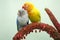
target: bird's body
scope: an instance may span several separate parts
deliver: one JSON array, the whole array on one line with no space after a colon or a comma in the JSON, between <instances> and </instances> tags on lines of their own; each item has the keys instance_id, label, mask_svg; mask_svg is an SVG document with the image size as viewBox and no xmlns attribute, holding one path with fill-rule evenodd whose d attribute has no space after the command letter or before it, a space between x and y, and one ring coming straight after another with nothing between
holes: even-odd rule
<instances>
[{"instance_id":1,"label":"bird's body","mask_svg":"<svg viewBox=\"0 0 60 40\"><path fill-rule=\"evenodd\" d=\"M29 22L28 16L26 11L24 10L20 10L20 14L17 18L17 29L18 31L22 29L20 28L22 28L28 24Z\"/></svg>"},{"instance_id":2,"label":"bird's body","mask_svg":"<svg viewBox=\"0 0 60 40\"><path fill-rule=\"evenodd\" d=\"M41 20L41 18L39 10L36 8L35 7L32 3L27 2L27 3L24 4L22 8L26 10L28 12L28 16L31 22L40 22Z\"/></svg>"},{"instance_id":3,"label":"bird's body","mask_svg":"<svg viewBox=\"0 0 60 40\"><path fill-rule=\"evenodd\" d=\"M30 20L32 21L30 22L38 22L42 19L40 19L40 15L39 10L38 10L34 8L34 9L31 10L28 15Z\"/></svg>"}]
</instances>

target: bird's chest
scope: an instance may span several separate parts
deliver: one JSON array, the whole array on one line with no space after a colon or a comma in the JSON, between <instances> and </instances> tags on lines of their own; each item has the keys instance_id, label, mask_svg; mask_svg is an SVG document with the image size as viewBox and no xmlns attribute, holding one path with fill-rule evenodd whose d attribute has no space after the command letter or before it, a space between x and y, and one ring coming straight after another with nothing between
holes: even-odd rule
<instances>
[{"instance_id":1,"label":"bird's chest","mask_svg":"<svg viewBox=\"0 0 60 40\"><path fill-rule=\"evenodd\" d=\"M29 16L30 19L35 19L36 15L37 15L36 12L30 12L28 16Z\"/></svg>"},{"instance_id":2,"label":"bird's chest","mask_svg":"<svg viewBox=\"0 0 60 40\"><path fill-rule=\"evenodd\" d=\"M27 16L22 16L24 17L18 17L19 24L26 24L26 23L28 20Z\"/></svg>"},{"instance_id":3,"label":"bird's chest","mask_svg":"<svg viewBox=\"0 0 60 40\"><path fill-rule=\"evenodd\" d=\"M31 21L36 21L37 19L37 18L36 14L31 14L30 13L29 18Z\"/></svg>"}]
</instances>

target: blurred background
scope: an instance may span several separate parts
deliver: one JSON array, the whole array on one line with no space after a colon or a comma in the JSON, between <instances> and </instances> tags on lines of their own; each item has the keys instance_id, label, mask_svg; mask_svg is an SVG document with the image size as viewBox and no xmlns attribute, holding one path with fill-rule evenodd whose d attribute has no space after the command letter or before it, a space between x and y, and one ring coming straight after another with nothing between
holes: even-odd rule
<instances>
[{"instance_id":1,"label":"blurred background","mask_svg":"<svg viewBox=\"0 0 60 40\"><path fill-rule=\"evenodd\" d=\"M60 14L60 5L59 7L60 3L60 0L0 0L0 40L12 40L13 36L17 33L17 28L16 23L17 13L20 8L21 10L21 6L25 3L24 2L28 1L26 2L32 2L36 7L37 8L41 11L41 14L42 20L40 21L48 24L54 26L50 20L44 9L45 8L49 8L53 13L59 22L60 22L60 16L59 18ZM52 40L54 39L49 37L51 36L45 32L42 31L41 33L37 32L39 33L34 33L34 32L29 34L26 38L25 40Z\"/></svg>"}]
</instances>

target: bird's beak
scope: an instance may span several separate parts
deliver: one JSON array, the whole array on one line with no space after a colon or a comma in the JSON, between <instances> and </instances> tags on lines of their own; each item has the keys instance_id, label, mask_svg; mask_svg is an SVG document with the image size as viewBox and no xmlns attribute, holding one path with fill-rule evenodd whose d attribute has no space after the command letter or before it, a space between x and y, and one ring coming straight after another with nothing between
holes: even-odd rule
<instances>
[{"instance_id":1,"label":"bird's beak","mask_svg":"<svg viewBox=\"0 0 60 40\"><path fill-rule=\"evenodd\" d=\"M26 10L28 8L26 6L22 6L22 9Z\"/></svg>"},{"instance_id":2,"label":"bird's beak","mask_svg":"<svg viewBox=\"0 0 60 40\"><path fill-rule=\"evenodd\" d=\"M21 7L24 9L24 6Z\"/></svg>"}]
</instances>

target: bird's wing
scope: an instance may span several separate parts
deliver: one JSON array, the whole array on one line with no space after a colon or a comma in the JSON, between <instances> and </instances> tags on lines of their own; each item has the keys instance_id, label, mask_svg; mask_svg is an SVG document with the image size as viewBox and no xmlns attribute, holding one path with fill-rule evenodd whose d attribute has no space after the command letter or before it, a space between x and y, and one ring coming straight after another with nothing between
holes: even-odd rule
<instances>
[{"instance_id":1,"label":"bird's wing","mask_svg":"<svg viewBox=\"0 0 60 40\"><path fill-rule=\"evenodd\" d=\"M20 25L17 19L17 28L18 32L20 28Z\"/></svg>"},{"instance_id":2,"label":"bird's wing","mask_svg":"<svg viewBox=\"0 0 60 40\"><path fill-rule=\"evenodd\" d=\"M37 14L39 17L40 19L40 13L38 9L37 12L39 14Z\"/></svg>"}]
</instances>

